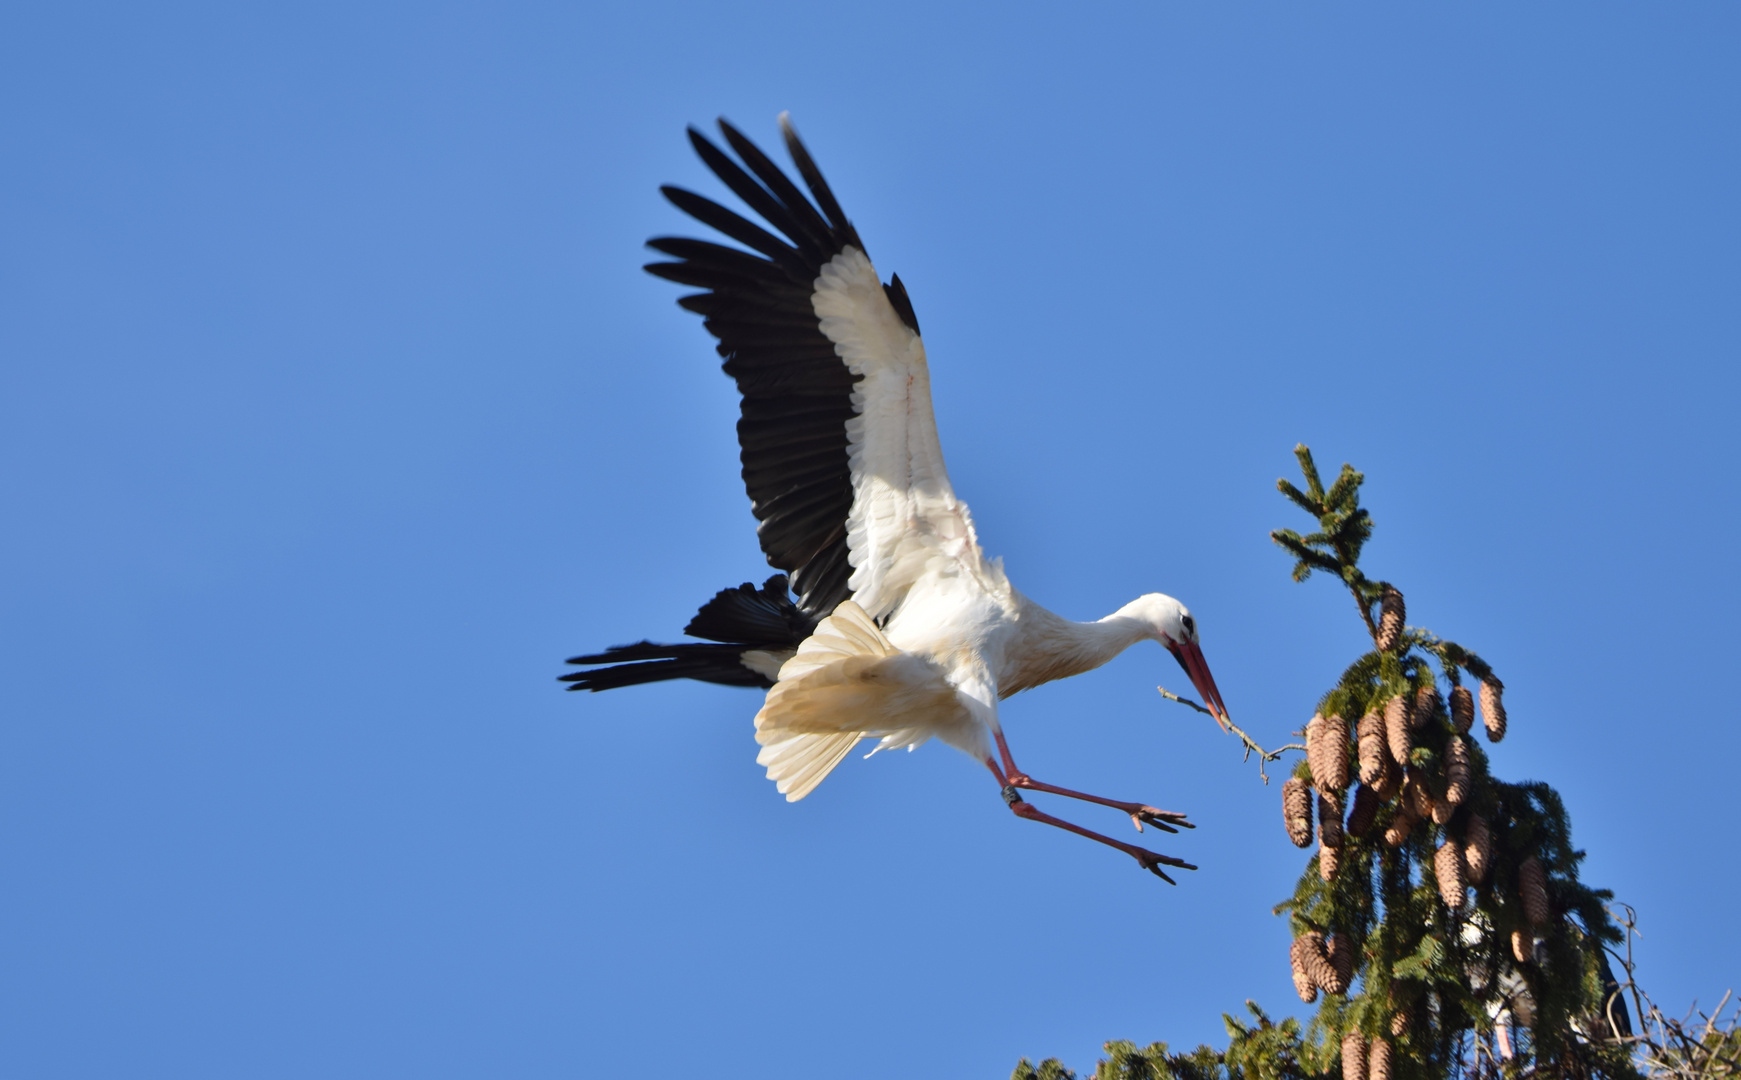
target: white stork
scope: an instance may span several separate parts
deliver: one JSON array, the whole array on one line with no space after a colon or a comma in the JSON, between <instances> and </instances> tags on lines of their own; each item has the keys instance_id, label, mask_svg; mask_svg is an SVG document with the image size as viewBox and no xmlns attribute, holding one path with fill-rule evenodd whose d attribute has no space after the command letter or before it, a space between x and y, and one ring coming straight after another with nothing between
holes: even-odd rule
<instances>
[{"instance_id":1,"label":"white stork","mask_svg":"<svg viewBox=\"0 0 1741 1080\"><path fill-rule=\"evenodd\" d=\"M759 762L789 802L809 794L862 738L879 739L872 752L940 739L985 763L1017 816L1063 828L1117 848L1169 882L1161 866L1194 866L1053 818L1021 798L1020 791L1043 792L1113 807L1129 815L1137 829L1190 827L1181 814L1037 782L1015 765L999 723L998 702L1016 692L1102 666L1136 642L1154 640L1173 653L1219 722L1227 713L1199 646L1198 628L1187 608L1169 596L1147 593L1098 622L1070 622L1028 599L1008 582L1000 562L983 556L968 510L949 482L934 423L926 356L914 310L898 276L882 284L859 238L785 115L780 116L785 143L814 203L755 145L722 119L720 129L742 166L691 127L690 140L707 166L779 235L700 195L667 185L661 191L678 208L744 248L693 239L656 237L648 246L676 260L646 266L654 275L704 290L678 299L681 306L700 314L743 398L738 429L744 478L766 560L783 574L716 594L686 627L686 634L715 644L629 645L567 661L590 668L563 676L573 690L598 690L674 678L769 688L754 722Z\"/></svg>"}]
</instances>

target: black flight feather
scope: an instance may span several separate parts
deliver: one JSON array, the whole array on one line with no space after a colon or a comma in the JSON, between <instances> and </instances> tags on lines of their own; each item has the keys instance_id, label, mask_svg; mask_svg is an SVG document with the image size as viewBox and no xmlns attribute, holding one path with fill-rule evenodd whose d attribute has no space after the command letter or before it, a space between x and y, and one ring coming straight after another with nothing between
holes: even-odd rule
<instances>
[{"instance_id":1,"label":"black flight feather","mask_svg":"<svg viewBox=\"0 0 1741 1080\"><path fill-rule=\"evenodd\" d=\"M722 117L717 123L728 143L755 175L783 205L787 207L799 224L820 248L828 246L832 243L831 227L813 207L793 183L756 145Z\"/></svg>"},{"instance_id":2,"label":"black flight feather","mask_svg":"<svg viewBox=\"0 0 1741 1080\"><path fill-rule=\"evenodd\" d=\"M738 427L743 479L758 526L758 538L770 564L788 575L798 612L813 623L850 596L846 520L853 502L845 424L857 413L851 401L856 380L822 330L813 306L815 284L825 265L849 247L864 247L808 151L783 116L781 130L802 186L731 123L720 120L724 148L692 128L689 141L708 169L748 207L759 223L701 195L676 187L661 188L673 205L749 251L707 240L658 237L649 246L676 261L649 264L650 273L706 291L679 299L679 305L700 315L742 397ZM900 319L918 332L911 303L897 278L884 288ZM737 605L741 591L727 590L716 602ZM659 656L638 663L675 663L677 656ZM711 624L699 616L691 631Z\"/></svg>"},{"instance_id":3,"label":"black flight feather","mask_svg":"<svg viewBox=\"0 0 1741 1080\"><path fill-rule=\"evenodd\" d=\"M568 663L592 668L558 677L572 690L598 691L652 682L683 678L727 685L767 688L773 681L742 663L743 654L752 650L777 652L793 650L813 632L817 620L803 614L790 600L786 575L774 575L759 589L750 583L721 591L698 611L684 632L719 644L687 644L663 645L645 641L569 659Z\"/></svg>"},{"instance_id":4,"label":"black flight feather","mask_svg":"<svg viewBox=\"0 0 1741 1080\"><path fill-rule=\"evenodd\" d=\"M827 183L799 138L788 116L781 114L780 125L788 151L817 204L846 242L865 252L864 246L840 207Z\"/></svg>"},{"instance_id":5,"label":"black flight feather","mask_svg":"<svg viewBox=\"0 0 1741 1080\"><path fill-rule=\"evenodd\" d=\"M898 275L893 274L890 282L884 286L885 293L902 321L916 334L921 333L917 319L907 292Z\"/></svg>"}]
</instances>

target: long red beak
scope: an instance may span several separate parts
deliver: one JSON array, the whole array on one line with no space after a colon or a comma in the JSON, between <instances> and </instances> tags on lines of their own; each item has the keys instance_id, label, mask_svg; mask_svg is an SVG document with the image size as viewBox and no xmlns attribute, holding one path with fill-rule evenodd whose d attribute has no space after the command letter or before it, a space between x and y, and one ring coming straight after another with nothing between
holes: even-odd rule
<instances>
[{"instance_id":1,"label":"long red beak","mask_svg":"<svg viewBox=\"0 0 1741 1080\"><path fill-rule=\"evenodd\" d=\"M1168 643L1169 649L1185 670L1205 705L1225 731L1230 721L1230 717L1200 648L1193 642Z\"/></svg>"}]
</instances>

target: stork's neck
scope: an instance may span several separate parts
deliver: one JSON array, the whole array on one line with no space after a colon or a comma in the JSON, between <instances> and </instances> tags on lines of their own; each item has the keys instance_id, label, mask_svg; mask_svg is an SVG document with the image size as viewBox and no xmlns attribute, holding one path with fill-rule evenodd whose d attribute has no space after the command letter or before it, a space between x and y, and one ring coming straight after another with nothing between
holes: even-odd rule
<instances>
[{"instance_id":1,"label":"stork's neck","mask_svg":"<svg viewBox=\"0 0 1741 1080\"><path fill-rule=\"evenodd\" d=\"M1048 682L1093 670L1111 661L1132 645L1153 636L1153 626L1129 613L1135 602L1098 621L1083 623L1067 620L1018 594L1017 628L1006 657L1006 671L999 681L1001 697Z\"/></svg>"}]
</instances>

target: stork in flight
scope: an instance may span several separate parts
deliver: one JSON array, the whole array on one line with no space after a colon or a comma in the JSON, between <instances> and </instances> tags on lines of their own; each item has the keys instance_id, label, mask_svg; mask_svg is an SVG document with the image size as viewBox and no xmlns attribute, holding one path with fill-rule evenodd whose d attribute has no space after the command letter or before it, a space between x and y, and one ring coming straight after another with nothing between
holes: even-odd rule
<instances>
[{"instance_id":1,"label":"stork in flight","mask_svg":"<svg viewBox=\"0 0 1741 1080\"><path fill-rule=\"evenodd\" d=\"M648 246L674 259L645 267L659 277L702 290L677 301L701 316L743 398L738 428L743 476L768 564L780 571L758 590L750 583L718 593L684 630L708 643L626 645L567 661L589 668L562 676L572 690L601 690L680 677L769 690L754 721L759 763L789 802L804 798L863 738L879 739L872 752L940 740L985 762L1017 816L1060 827L1121 850L1170 883L1162 865L1195 869L1184 861L1104 836L1042 812L1020 793L1042 792L1108 806L1168 832L1190 825L1181 814L1041 783L1015 765L999 722L998 701L1042 683L1096 669L1140 641L1156 640L1176 657L1218 722L1228 722L1224 705L1200 649L1198 628L1185 606L1167 595L1147 593L1098 622L1070 622L1026 598L981 550L966 504L957 498L946 472L932 412L926 355L913 307L898 276L882 284L857 234L784 114L783 139L814 203L757 147L723 119L719 128L741 165L693 128L688 134L703 163L779 235L700 195L668 185L661 191L676 207L744 247L662 236Z\"/></svg>"}]
</instances>

